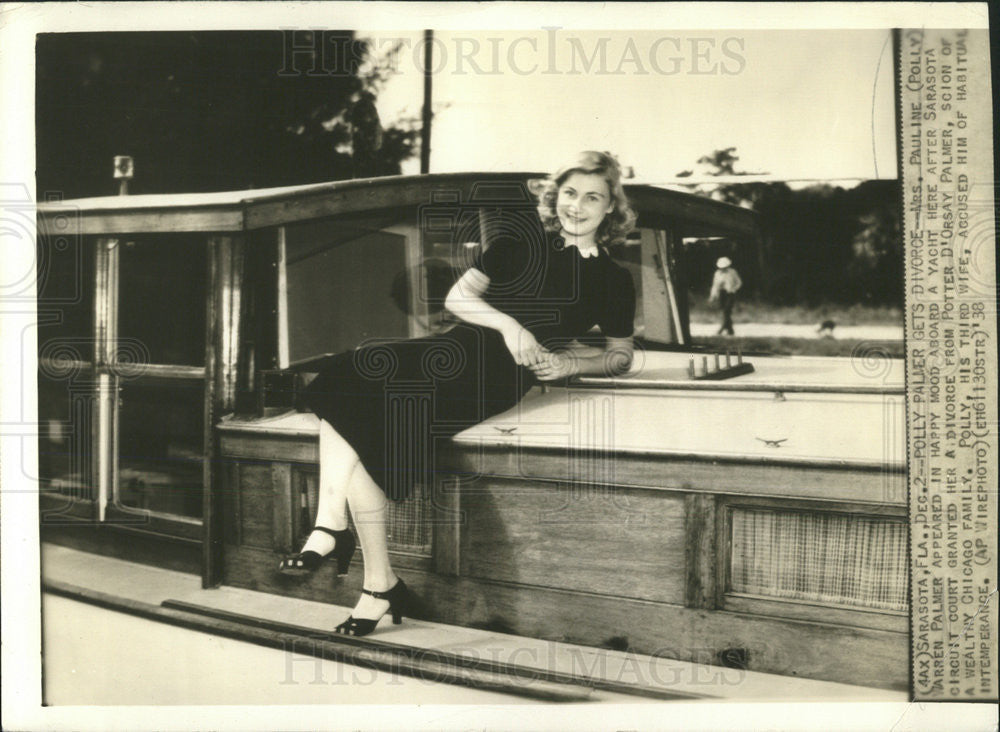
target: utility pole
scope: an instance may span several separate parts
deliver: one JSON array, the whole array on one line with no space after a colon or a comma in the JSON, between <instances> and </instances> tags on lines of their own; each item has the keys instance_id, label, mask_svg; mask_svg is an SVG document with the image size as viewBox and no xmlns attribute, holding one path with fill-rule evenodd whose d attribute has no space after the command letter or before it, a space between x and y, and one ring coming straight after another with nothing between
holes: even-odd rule
<instances>
[{"instance_id":1,"label":"utility pole","mask_svg":"<svg viewBox=\"0 0 1000 732\"><path fill-rule=\"evenodd\" d=\"M429 172L432 112L431 102L432 98L432 69L433 47L433 30L424 30L424 94L422 116L420 173L425 175Z\"/></svg>"}]
</instances>

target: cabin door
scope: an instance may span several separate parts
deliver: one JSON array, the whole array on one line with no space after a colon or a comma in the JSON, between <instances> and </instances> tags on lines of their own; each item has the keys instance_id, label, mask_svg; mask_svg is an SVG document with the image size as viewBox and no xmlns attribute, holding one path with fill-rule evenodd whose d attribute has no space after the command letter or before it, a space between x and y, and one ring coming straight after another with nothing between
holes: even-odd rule
<instances>
[{"instance_id":1,"label":"cabin door","mask_svg":"<svg viewBox=\"0 0 1000 732\"><path fill-rule=\"evenodd\" d=\"M97 426L100 461L100 483L107 494L107 520L144 523L170 531L171 526L196 538L200 532L206 443L206 331L210 244L202 237L187 235L157 235L104 241L98 255L98 268L105 276L98 289L98 317L105 347L104 363L99 368L99 388L106 406Z\"/></svg>"}]
</instances>

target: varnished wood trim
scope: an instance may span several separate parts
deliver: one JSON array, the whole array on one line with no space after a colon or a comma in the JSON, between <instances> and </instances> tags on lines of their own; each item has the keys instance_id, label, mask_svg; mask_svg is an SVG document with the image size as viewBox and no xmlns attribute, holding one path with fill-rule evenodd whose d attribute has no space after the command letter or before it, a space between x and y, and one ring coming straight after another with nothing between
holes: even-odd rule
<instances>
[{"instance_id":1,"label":"varnished wood trim","mask_svg":"<svg viewBox=\"0 0 1000 732\"><path fill-rule=\"evenodd\" d=\"M908 634L909 622L907 614L889 611L798 600L729 593L723 599L723 608L727 611L739 613L782 618L791 618L826 624L836 624L848 627L865 628Z\"/></svg>"},{"instance_id":2,"label":"varnished wood trim","mask_svg":"<svg viewBox=\"0 0 1000 732\"><path fill-rule=\"evenodd\" d=\"M245 436L222 432L220 440L222 454L226 457L247 459L257 462L280 461L307 463L318 463L318 446L316 438L306 439L296 436L287 437L283 435L255 436Z\"/></svg>"},{"instance_id":3,"label":"varnished wood trim","mask_svg":"<svg viewBox=\"0 0 1000 732\"><path fill-rule=\"evenodd\" d=\"M278 226L277 232L276 293L277 293L276 306L277 348L277 367L283 369L289 367L289 324L287 261L286 226Z\"/></svg>"},{"instance_id":4,"label":"varnished wood trim","mask_svg":"<svg viewBox=\"0 0 1000 732\"><path fill-rule=\"evenodd\" d=\"M204 379L208 373L206 367L162 364L141 364L135 365L130 364L121 366L105 367L98 370L105 373L119 373L124 376L128 376L130 381L142 383L142 379L186 379L191 380Z\"/></svg>"},{"instance_id":5,"label":"varnished wood trim","mask_svg":"<svg viewBox=\"0 0 1000 732\"><path fill-rule=\"evenodd\" d=\"M885 395L892 394L905 395L905 386L901 384L874 385L870 384L819 384L768 382L759 382L749 383L741 382L680 380L670 379L652 379L636 377L575 376L570 380L569 387L581 388L638 389L696 391L769 392L796 393Z\"/></svg>"},{"instance_id":6,"label":"varnished wood trim","mask_svg":"<svg viewBox=\"0 0 1000 732\"><path fill-rule=\"evenodd\" d=\"M435 571L442 575L459 576L461 564L461 543L462 527L465 521L461 508L460 483L453 478L444 477L435 482L436 490L432 497L432 508L434 521L432 527L433 556Z\"/></svg>"},{"instance_id":7,"label":"varnished wood trim","mask_svg":"<svg viewBox=\"0 0 1000 732\"><path fill-rule=\"evenodd\" d=\"M239 206L222 206L205 209L155 207L147 209L112 211L82 211L77 215L69 218L70 223L66 235L85 235L130 234L176 232L236 232L245 229L245 215Z\"/></svg>"},{"instance_id":8,"label":"varnished wood trim","mask_svg":"<svg viewBox=\"0 0 1000 732\"><path fill-rule=\"evenodd\" d=\"M66 522L79 523L80 521L97 522L96 502L91 499L78 498L47 490L39 493L39 509L40 525L43 527L47 525L58 525Z\"/></svg>"},{"instance_id":9,"label":"varnished wood trim","mask_svg":"<svg viewBox=\"0 0 1000 732\"><path fill-rule=\"evenodd\" d=\"M52 226L56 218L68 221L71 229L66 234L124 234L148 232L227 232L281 225L297 221L358 211L421 205L431 203L431 194L442 189L456 189L465 204L533 204L531 199L485 200L478 192L487 184L520 184L545 174L480 172L388 177L334 182L276 189L195 194L149 195L76 199L38 206L39 226ZM683 226L681 234L746 235L755 236L758 230L757 219L752 211L704 197L642 184L626 184L626 194L646 225L676 218Z\"/></svg>"},{"instance_id":10,"label":"varnished wood trim","mask_svg":"<svg viewBox=\"0 0 1000 732\"><path fill-rule=\"evenodd\" d=\"M97 523L92 521L76 521L41 527L41 556L44 569L46 558L46 546L50 544L72 548L81 551L119 559L130 564L141 564L188 573L196 577L200 575L201 551L201 542L142 530Z\"/></svg>"},{"instance_id":11,"label":"varnished wood trim","mask_svg":"<svg viewBox=\"0 0 1000 732\"><path fill-rule=\"evenodd\" d=\"M862 469L855 466L829 466L723 461L704 457L619 453L614 465L614 485L620 488L644 488L688 492L699 492L869 504L906 506L905 474L894 469ZM439 465L466 481L483 475L556 481L564 480L572 461L587 461L593 458L572 453L566 449L466 444L453 443L442 449ZM608 469L605 461L588 471L584 465L577 472L582 475L606 474Z\"/></svg>"},{"instance_id":12,"label":"varnished wood trim","mask_svg":"<svg viewBox=\"0 0 1000 732\"><path fill-rule=\"evenodd\" d=\"M716 563L716 546L715 497L709 494L688 493L684 496L685 506L685 548L686 582L685 605L694 608L715 609L716 585L715 571Z\"/></svg>"},{"instance_id":13,"label":"varnished wood trim","mask_svg":"<svg viewBox=\"0 0 1000 732\"><path fill-rule=\"evenodd\" d=\"M280 553L288 553L292 551L293 537L293 522L292 467L290 463L275 462L270 465L273 494L273 524L274 550ZM234 490L239 490L239 486L234 486Z\"/></svg>"},{"instance_id":14,"label":"varnished wood trim","mask_svg":"<svg viewBox=\"0 0 1000 732\"><path fill-rule=\"evenodd\" d=\"M41 527L44 532L52 531L57 532L64 528L83 530L89 527L98 533L110 533L168 541L196 548L201 548L200 524L192 524L187 521L159 516L142 515L121 508L112 504L108 509L107 521L98 521L91 515L86 515L75 510L59 513L59 520L43 521ZM86 501L79 501L80 504L90 503Z\"/></svg>"},{"instance_id":15,"label":"varnished wood trim","mask_svg":"<svg viewBox=\"0 0 1000 732\"><path fill-rule=\"evenodd\" d=\"M222 581L222 510L215 469L216 445L213 427L217 414L216 393L217 381L215 377L219 368L219 351L217 344L220 328L219 318L220 312L219 294L225 277L220 259L225 242L216 237L209 237L205 243L207 251L205 317L205 366L202 372L204 383L203 407L202 464L202 536L203 548L202 585L204 589L216 586Z\"/></svg>"},{"instance_id":16,"label":"varnished wood trim","mask_svg":"<svg viewBox=\"0 0 1000 732\"><path fill-rule=\"evenodd\" d=\"M105 519L106 524L153 532L159 534L171 535L190 540L202 542L202 520L184 516L149 511L127 507L116 503L108 504Z\"/></svg>"},{"instance_id":17,"label":"varnished wood trim","mask_svg":"<svg viewBox=\"0 0 1000 732\"><path fill-rule=\"evenodd\" d=\"M896 463L878 460L796 457L775 457L760 455L680 451L671 449L619 449L614 450L621 461L634 460L691 461L748 466L767 466L834 471L849 471L905 473L905 461ZM515 452L543 457L565 457L571 454L566 446L527 444L518 441L511 444L483 443L479 435L457 437L452 441L460 448L482 451L487 454L498 451ZM577 454L584 453L588 450L581 450Z\"/></svg>"},{"instance_id":18,"label":"varnished wood trim","mask_svg":"<svg viewBox=\"0 0 1000 732\"><path fill-rule=\"evenodd\" d=\"M729 509L736 507L756 507L780 510L807 512L830 512L859 514L877 517L893 517L903 519L907 518L907 506L895 504L864 504L833 500L825 501L792 498L777 496L720 496L720 506Z\"/></svg>"}]
</instances>

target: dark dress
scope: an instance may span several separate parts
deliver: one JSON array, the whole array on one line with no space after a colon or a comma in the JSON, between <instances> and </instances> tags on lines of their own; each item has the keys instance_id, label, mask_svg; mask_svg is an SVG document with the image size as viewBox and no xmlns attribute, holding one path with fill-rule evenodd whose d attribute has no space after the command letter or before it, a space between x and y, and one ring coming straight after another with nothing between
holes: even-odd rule
<instances>
[{"instance_id":1,"label":"dark dress","mask_svg":"<svg viewBox=\"0 0 1000 732\"><path fill-rule=\"evenodd\" d=\"M538 382L529 368L516 365L499 331L462 322L446 333L421 338L370 343L327 359L302 396L302 404L331 424L354 448L368 472L392 500L410 497L414 483L431 484L434 472L434 444L513 406ZM604 336L625 338L632 335L636 295L630 274L602 250L600 256L582 257L576 247L565 247L561 238L551 237L533 242L500 238L472 263L491 279L484 300L519 321L545 346L553 350L585 335L596 323Z\"/></svg>"}]
</instances>

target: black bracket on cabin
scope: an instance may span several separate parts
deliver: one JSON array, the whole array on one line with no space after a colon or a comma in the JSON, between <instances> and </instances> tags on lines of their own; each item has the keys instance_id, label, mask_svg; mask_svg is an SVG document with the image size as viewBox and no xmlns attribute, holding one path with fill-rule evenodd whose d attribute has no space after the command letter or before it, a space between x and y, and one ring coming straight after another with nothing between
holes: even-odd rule
<instances>
[{"instance_id":1,"label":"black bracket on cabin","mask_svg":"<svg viewBox=\"0 0 1000 732\"><path fill-rule=\"evenodd\" d=\"M280 369L259 370L257 377L257 396L256 413L258 417L272 416L280 413L295 410L297 403L297 397L301 384L300 375L295 371Z\"/></svg>"},{"instance_id":2,"label":"black bracket on cabin","mask_svg":"<svg viewBox=\"0 0 1000 732\"><path fill-rule=\"evenodd\" d=\"M259 417L267 417L290 411L308 411L300 406L299 396L304 388L318 372L323 370L327 363L336 354L324 354L295 363L286 369L264 369L257 372L255 413Z\"/></svg>"}]
</instances>

